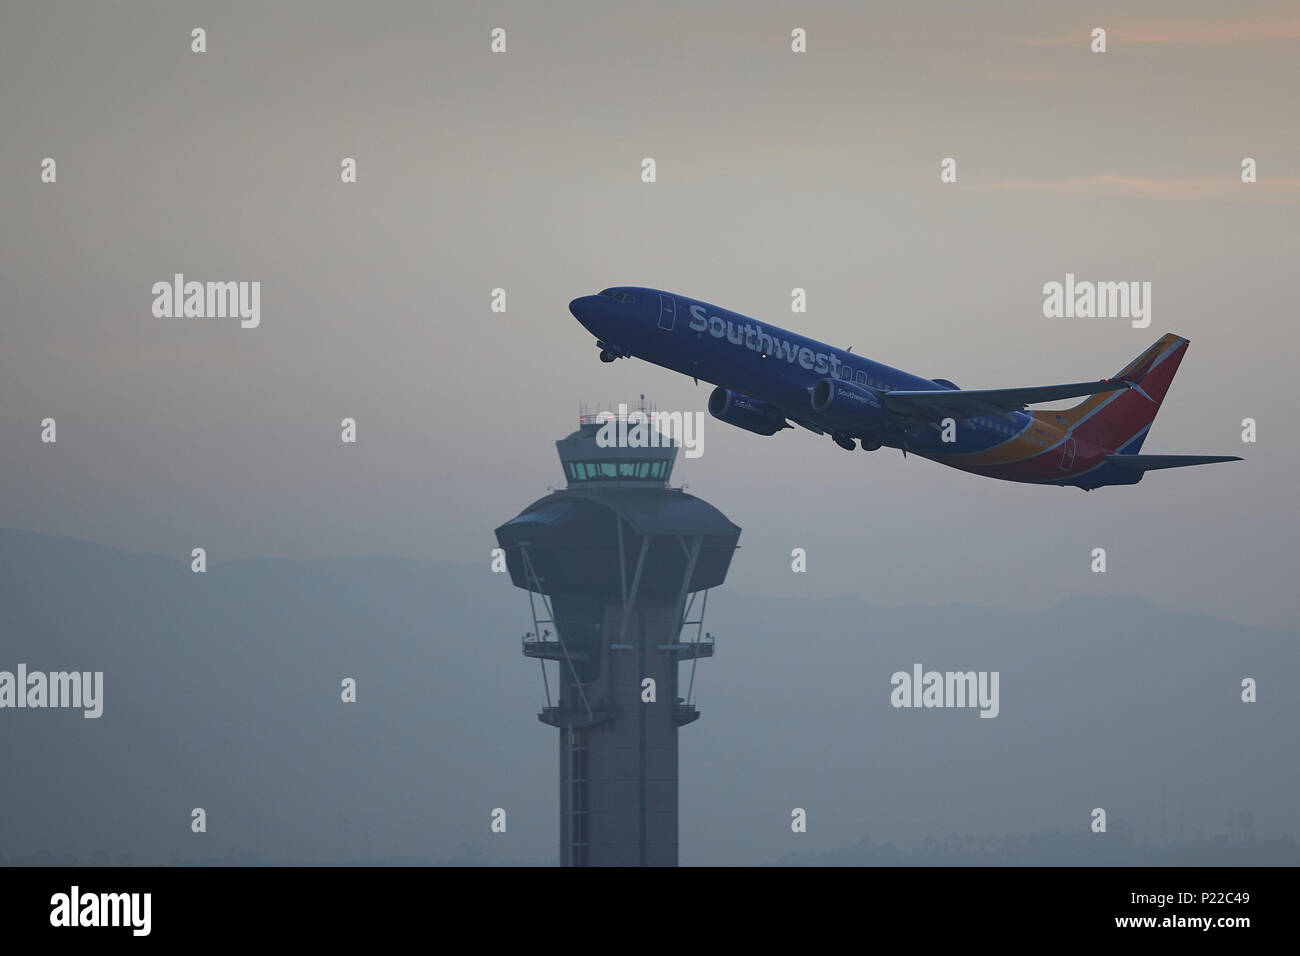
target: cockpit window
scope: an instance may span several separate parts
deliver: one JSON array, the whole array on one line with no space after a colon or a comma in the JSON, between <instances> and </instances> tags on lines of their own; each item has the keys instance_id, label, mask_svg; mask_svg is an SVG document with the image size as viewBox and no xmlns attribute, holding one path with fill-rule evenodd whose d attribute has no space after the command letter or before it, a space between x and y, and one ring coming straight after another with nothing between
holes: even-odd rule
<instances>
[{"instance_id":1,"label":"cockpit window","mask_svg":"<svg viewBox=\"0 0 1300 956\"><path fill-rule=\"evenodd\" d=\"M635 301L635 297L627 293L611 289L606 289L597 294L613 298L618 301L626 303L630 303Z\"/></svg>"}]
</instances>

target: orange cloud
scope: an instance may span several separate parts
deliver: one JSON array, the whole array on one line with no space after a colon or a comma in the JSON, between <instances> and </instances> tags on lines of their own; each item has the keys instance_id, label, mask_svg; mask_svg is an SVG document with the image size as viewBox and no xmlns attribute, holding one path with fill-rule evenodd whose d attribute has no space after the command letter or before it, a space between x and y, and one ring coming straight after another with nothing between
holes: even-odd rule
<instances>
[{"instance_id":1,"label":"orange cloud","mask_svg":"<svg viewBox=\"0 0 1300 956\"><path fill-rule=\"evenodd\" d=\"M1155 198L1190 199L1256 199L1300 201L1300 177L1262 177L1255 184L1244 184L1235 176L1188 178L1153 178L1106 174L1040 181L1016 180L991 183L974 187L996 190L1077 192L1108 192L1134 194Z\"/></svg>"},{"instance_id":2,"label":"orange cloud","mask_svg":"<svg viewBox=\"0 0 1300 956\"><path fill-rule=\"evenodd\" d=\"M1092 26L1103 26L1107 31L1108 44L1181 44L1204 45L1244 45L1263 42L1300 39L1300 15L1273 20L1238 21L1205 18L1179 21L1151 21L1110 26L1100 22L1071 35L1029 40L1027 46L1055 46L1086 45L1090 42Z\"/></svg>"}]
</instances>

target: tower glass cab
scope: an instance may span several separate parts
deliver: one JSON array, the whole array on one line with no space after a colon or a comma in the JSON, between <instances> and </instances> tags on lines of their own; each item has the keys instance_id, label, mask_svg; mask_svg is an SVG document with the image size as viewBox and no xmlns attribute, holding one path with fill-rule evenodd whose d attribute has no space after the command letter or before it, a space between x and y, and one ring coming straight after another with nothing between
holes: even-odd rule
<instances>
[{"instance_id":1,"label":"tower glass cab","mask_svg":"<svg viewBox=\"0 0 1300 956\"><path fill-rule=\"evenodd\" d=\"M658 430L650 418L654 413L644 409L623 414L608 412L580 415L578 430L555 443L569 487L667 487L678 450L671 438Z\"/></svg>"}]
</instances>

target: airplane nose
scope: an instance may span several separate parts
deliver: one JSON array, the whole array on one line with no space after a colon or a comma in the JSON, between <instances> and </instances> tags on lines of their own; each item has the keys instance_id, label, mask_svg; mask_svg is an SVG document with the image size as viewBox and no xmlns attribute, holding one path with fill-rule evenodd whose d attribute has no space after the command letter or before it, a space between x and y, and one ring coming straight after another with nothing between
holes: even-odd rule
<instances>
[{"instance_id":1,"label":"airplane nose","mask_svg":"<svg viewBox=\"0 0 1300 956\"><path fill-rule=\"evenodd\" d=\"M570 312L580 323L590 331L596 332L591 325L599 316L605 304L599 295L589 295L576 298L569 303Z\"/></svg>"},{"instance_id":2,"label":"airplane nose","mask_svg":"<svg viewBox=\"0 0 1300 956\"><path fill-rule=\"evenodd\" d=\"M584 317L588 317L594 314L600 297L595 295L589 295L576 298L569 303L569 308L574 317L582 321Z\"/></svg>"}]
</instances>

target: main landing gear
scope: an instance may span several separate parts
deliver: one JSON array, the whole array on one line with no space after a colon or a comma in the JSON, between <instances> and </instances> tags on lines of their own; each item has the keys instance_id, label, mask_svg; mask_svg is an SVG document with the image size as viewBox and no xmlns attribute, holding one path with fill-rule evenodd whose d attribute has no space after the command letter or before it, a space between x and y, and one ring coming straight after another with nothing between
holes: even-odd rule
<instances>
[{"instance_id":1,"label":"main landing gear","mask_svg":"<svg viewBox=\"0 0 1300 956\"><path fill-rule=\"evenodd\" d=\"M859 440L857 445L853 438L842 434L834 434L831 436L837 445L846 450L853 450L858 447L865 451L875 451L882 447L881 442L864 438Z\"/></svg>"}]
</instances>

